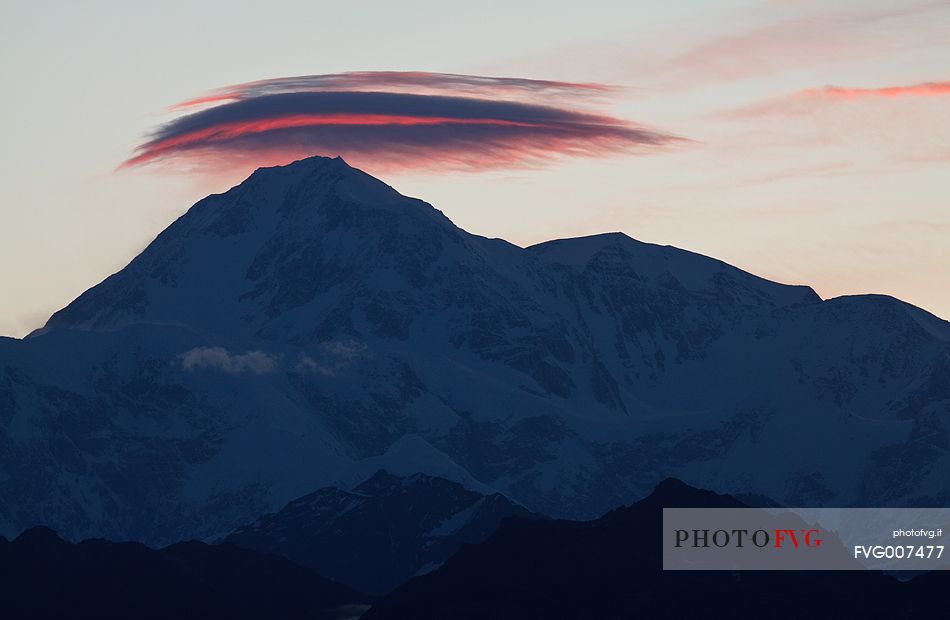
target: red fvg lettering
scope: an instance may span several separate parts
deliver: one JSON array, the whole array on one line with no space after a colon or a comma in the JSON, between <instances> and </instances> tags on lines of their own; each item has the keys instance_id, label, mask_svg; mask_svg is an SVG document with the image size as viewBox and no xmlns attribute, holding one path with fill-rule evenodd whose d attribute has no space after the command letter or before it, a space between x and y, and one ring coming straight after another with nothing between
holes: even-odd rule
<instances>
[{"instance_id":1,"label":"red fvg lettering","mask_svg":"<svg viewBox=\"0 0 950 620\"><path fill-rule=\"evenodd\" d=\"M775 529L775 548L782 548L784 542L789 541L795 549L799 548L800 543L807 547L820 547L823 541L816 536L821 532L817 529L803 530L781 529ZM797 533L802 535L800 540Z\"/></svg>"}]
</instances>

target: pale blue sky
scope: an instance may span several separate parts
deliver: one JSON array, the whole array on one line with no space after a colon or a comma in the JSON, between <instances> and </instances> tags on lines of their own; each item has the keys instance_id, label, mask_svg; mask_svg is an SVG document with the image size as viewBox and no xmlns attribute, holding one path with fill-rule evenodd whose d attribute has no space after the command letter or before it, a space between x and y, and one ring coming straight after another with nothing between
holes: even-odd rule
<instances>
[{"instance_id":1,"label":"pale blue sky","mask_svg":"<svg viewBox=\"0 0 950 620\"><path fill-rule=\"evenodd\" d=\"M674 245L714 256L775 280L811 284L824 296L869 292L889 293L950 318L950 199L950 95L856 96L850 99L792 96L799 91L831 85L871 89L950 80L950 2L813 2L808 0L720 1L698 2L332 2L3 2L0 6L0 60L4 82L0 111L7 123L0 152L0 334L20 336L41 325L50 313L122 266L199 197L240 180L202 178L147 169L113 172L152 126L170 118L167 107L221 86L275 77L361 70L410 70L609 83L627 88L608 108L611 113L695 140L671 152L566 161L547 169L465 173L401 172L383 177L399 190L431 202L466 230L522 244L617 229L641 240Z\"/></svg>"}]
</instances>

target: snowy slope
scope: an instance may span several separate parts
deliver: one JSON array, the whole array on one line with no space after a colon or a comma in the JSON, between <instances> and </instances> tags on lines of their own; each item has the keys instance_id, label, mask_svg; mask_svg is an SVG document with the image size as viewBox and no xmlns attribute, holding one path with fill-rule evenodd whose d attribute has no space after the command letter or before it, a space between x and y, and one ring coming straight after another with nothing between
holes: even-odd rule
<instances>
[{"instance_id":1,"label":"snowy slope","mask_svg":"<svg viewBox=\"0 0 950 620\"><path fill-rule=\"evenodd\" d=\"M229 192L199 201L124 269L82 295L26 340L0 339L0 534L44 523L73 538L100 535L162 543L184 538L219 536L324 485L351 487L382 467L401 476L423 471L485 491L498 490L535 511L557 516L591 517L641 496L667 475L732 493L759 493L789 504L941 503L950 500L947 423L950 400L950 324L893 298L866 295L822 301L810 288L772 283L710 258L613 234L554 241L525 249L466 233L423 201L408 198L338 159L311 158L283 167L261 169Z\"/></svg>"},{"instance_id":2,"label":"snowy slope","mask_svg":"<svg viewBox=\"0 0 950 620\"><path fill-rule=\"evenodd\" d=\"M329 486L290 502L277 513L265 515L233 532L224 540L238 546L284 556L342 584L373 595L385 594L414 575L437 568L464 545L483 542L507 517L539 518L499 493L482 494L446 479L419 474L401 478L381 470L351 490Z\"/></svg>"}]
</instances>

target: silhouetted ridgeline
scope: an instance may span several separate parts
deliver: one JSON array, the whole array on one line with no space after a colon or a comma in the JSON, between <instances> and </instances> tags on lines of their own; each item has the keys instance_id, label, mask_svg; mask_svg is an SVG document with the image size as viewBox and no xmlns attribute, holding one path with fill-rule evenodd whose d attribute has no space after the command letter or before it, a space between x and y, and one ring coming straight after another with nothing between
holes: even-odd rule
<instances>
[{"instance_id":1,"label":"silhouetted ridgeline","mask_svg":"<svg viewBox=\"0 0 950 620\"><path fill-rule=\"evenodd\" d=\"M62 540L51 530L38 526L25 532L11 542L0 540L0 616L6 620L62 620L76 618L128 620L219 619L314 619L337 620L355 616L365 609L368 597L321 577L281 557L243 549L230 545L208 545L197 542L183 542L157 551L138 543L117 543L92 539L74 545Z\"/></svg>"},{"instance_id":2,"label":"silhouetted ridgeline","mask_svg":"<svg viewBox=\"0 0 950 620\"><path fill-rule=\"evenodd\" d=\"M742 572L662 571L661 527L663 507L742 507L735 498L695 489L675 480L665 480L648 498L589 522L508 520L484 544L467 546L435 572L411 580L372 607L362 620L434 620L448 618L455 620L575 620L585 618L603 620L709 618L796 618L916 618L928 620L945 615L950 572L933 572L904 583L877 572L746 571Z\"/></svg>"}]
</instances>

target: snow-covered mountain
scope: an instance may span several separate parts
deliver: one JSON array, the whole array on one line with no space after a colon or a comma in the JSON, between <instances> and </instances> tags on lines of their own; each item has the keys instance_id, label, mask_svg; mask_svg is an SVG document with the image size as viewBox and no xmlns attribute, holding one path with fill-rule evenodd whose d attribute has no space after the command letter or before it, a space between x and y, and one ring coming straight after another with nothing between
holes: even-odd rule
<instances>
[{"instance_id":1,"label":"snow-covered mountain","mask_svg":"<svg viewBox=\"0 0 950 620\"><path fill-rule=\"evenodd\" d=\"M249 549L282 555L335 581L371 595L387 593L413 576L431 571L442 564L465 544L482 543L507 517L540 518L498 493L484 494L467 488L459 483L423 474L399 477L381 470L352 490L328 487L292 501L276 513L265 515L228 536L225 541Z\"/></svg>"},{"instance_id":2,"label":"snow-covered mountain","mask_svg":"<svg viewBox=\"0 0 950 620\"><path fill-rule=\"evenodd\" d=\"M950 324L898 300L877 295L822 300L808 287L780 285L684 250L641 243L619 233L554 241L527 248L466 233L422 200L410 199L338 159L314 158L258 171L237 187L198 202L121 271L90 289L25 340L0 339L0 533L10 535L42 523L72 538L96 535L161 543L192 537L216 538L323 486L352 487L382 468L400 476L420 472L462 482L485 493L496 489L535 511L554 516L592 517L642 496L667 475L726 492L765 495L787 504L941 504L949 502Z\"/></svg>"}]
</instances>

